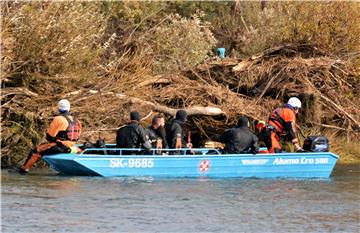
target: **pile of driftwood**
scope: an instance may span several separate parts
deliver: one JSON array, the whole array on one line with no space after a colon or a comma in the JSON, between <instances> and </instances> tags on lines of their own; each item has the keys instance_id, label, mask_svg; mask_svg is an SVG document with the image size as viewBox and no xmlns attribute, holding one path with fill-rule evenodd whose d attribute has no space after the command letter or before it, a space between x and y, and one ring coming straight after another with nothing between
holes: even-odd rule
<instances>
[{"instance_id":1,"label":"pile of driftwood","mask_svg":"<svg viewBox=\"0 0 360 233\"><path fill-rule=\"evenodd\" d=\"M267 117L269 113L268 110L273 107L272 100L282 101L287 99L291 96L298 96L303 101L304 107L301 112L300 117L303 123L313 126L318 125L324 127L336 126L337 129L358 131L360 127L359 121L360 119L359 111L360 77L359 73L348 63L330 55L318 49L314 46L307 45L293 46L288 45L270 49L259 55L254 57L239 61L230 60L221 62L210 62L199 66L196 70L189 73L189 77L206 82L212 82L223 86L227 86L232 93L242 94L242 100L250 100L251 105L256 107L254 118L259 117ZM267 112L258 111L265 108ZM251 110L247 113L252 114Z\"/></svg>"},{"instance_id":2,"label":"pile of driftwood","mask_svg":"<svg viewBox=\"0 0 360 233\"><path fill-rule=\"evenodd\" d=\"M93 140L100 135L110 143L115 141L115 130L126 122L130 111L139 110L144 118L144 126L150 124L152 114L163 113L169 121L179 107L186 109L189 115L188 126L197 141L203 143L207 140L215 140L225 129L234 126L239 115L246 115L250 120L259 119L266 120L273 109L282 104L291 96L297 96L304 102L299 117L300 132L320 133L324 129L331 129L334 133L349 135L350 139L357 140L360 127L360 78L359 74L351 64L330 55L310 45L291 46L286 45L265 51L257 56L245 59L233 58L218 59L214 58L194 67L175 74L156 76L146 74L129 79L111 80L105 77L99 77L81 86L68 86L69 92L56 94L55 89L60 87L53 81L49 87L31 91L25 87L6 87L2 89L1 102L2 106L2 165L16 164L24 158L29 148L43 141L47 125L56 112L56 102L63 97L69 99L72 105L72 112L76 112L85 126L82 140Z\"/></svg>"}]
</instances>

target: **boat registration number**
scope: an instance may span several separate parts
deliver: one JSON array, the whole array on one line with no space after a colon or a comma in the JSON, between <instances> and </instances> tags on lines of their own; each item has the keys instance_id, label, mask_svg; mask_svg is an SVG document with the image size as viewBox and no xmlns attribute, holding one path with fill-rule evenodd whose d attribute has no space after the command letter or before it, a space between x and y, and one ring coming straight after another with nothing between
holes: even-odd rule
<instances>
[{"instance_id":1,"label":"boat registration number","mask_svg":"<svg viewBox=\"0 0 360 233\"><path fill-rule=\"evenodd\" d=\"M128 159L122 158L111 158L110 161L110 167L113 168L123 167L132 168L152 168L154 165L154 159L148 158L132 158Z\"/></svg>"}]
</instances>

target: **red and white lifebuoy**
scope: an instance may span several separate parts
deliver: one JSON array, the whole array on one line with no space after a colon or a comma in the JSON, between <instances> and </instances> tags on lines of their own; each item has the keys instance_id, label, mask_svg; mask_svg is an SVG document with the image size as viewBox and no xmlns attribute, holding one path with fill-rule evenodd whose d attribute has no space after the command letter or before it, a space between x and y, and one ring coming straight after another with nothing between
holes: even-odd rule
<instances>
[{"instance_id":1,"label":"red and white lifebuoy","mask_svg":"<svg viewBox=\"0 0 360 233\"><path fill-rule=\"evenodd\" d=\"M199 166L199 168L201 172L205 172L208 171L208 170L210 166L210 162L208 160L205 160L201 161L201 162Z\"/></svg>"}]
</instances>

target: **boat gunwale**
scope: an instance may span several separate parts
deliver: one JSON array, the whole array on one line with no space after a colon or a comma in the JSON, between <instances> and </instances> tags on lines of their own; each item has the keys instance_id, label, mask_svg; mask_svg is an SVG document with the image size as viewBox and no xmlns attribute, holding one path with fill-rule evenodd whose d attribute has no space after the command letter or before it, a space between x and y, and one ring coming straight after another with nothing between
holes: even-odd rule
<instances>
[{"instance_id":1,"label":"boat gunwale","mask_svg":"<svg viewBox=\"0 0 360 233\"><path fill-rule=\"evenodd\" d=\"M153 148L149 150L153 153L146 156L146 154L142 155L123 155L122 153L110 155L96 154L94 153L88 154L84 152L97 151L101 152L104 151L136 151L140 152L146 150L142 148L115 148L116 144L106 144L106 146L110 146L110 148L87 148L79 154L75 155L82 156L99 156L103 157L107 156L112 157L110 156L118 157L116 156L127 157L155 157L153 158L170 157L214 157L219 156L223 157L227 156L232 157L246 157L250 156L257 157L280 156L309 155L322 155L327 154L337 159L341 158L339 156L329 151L325 152L302 152L298 153L294 152L272 153L260 153L254 154L250 153L244 154L222 154L218 148L195 148L165 149L159 149ZM174 152L178 152L182 151L186 154L168 154L162 155L156 154L157 151ZM198 152L202 152L202 154L198 154L186 153L189 151ZM210 151L216 152L218 154L206 154ZM265 147L261 147L259 151L267 149Z\"/></svg>"},{"instance_id":2,"label":"boat gunwale","mask_svg":"<svg viewBox=\"0 0 360 233\"><path fill-rule=\"evenodd\" d=\"M129 157L134 158L141 158L145 157L158 158L185 158L190 157L194 158L199 157L207 157L211 158L218 157L246 157L261 158L285 156L285 157L302 156L315 156L328 155L334 157L335 159L339 159L339 156L331 152L306 152L300 153L287 152L283 153L270 153L248 154L192 154L166 155L151 154L147 155L146 154L142 155L132 155L114 154L110 155L106 154L88 154L80 153L82 154L66 153L62 153L48 156L63 155L72 156L75 158L83 158L88 157L93 158L97 157L102 158L106 158L121 157L125 158ZM105 151L103 150L97 150L100 151Z\"/></svg>"}]
</instances>

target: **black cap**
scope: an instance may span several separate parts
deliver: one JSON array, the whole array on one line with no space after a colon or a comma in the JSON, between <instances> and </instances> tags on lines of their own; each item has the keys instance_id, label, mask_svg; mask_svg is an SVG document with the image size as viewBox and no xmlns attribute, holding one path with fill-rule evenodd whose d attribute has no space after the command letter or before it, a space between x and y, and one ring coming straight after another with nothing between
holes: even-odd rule
<instances>
[{"instance_id":1,"label":"black cap","mask_svg":"<svg viewBox=\"0 0 360 233\"><path fill-rule=\"evenodd\" d=\"M243 116L242 116L240 117L239 117L237 125L240 126L246 126L247 127L249 122L247 118Z\"/></svg>"},{"instance_id":2,"label":"black cap","mask_svg":"<svg viewBox=\"0 0 360 233\"><path fill-rule=\"evenodd\" d=\"M130 113L130 118L131 120L140 121L140 116L139 112L135 111L134 111Z\"/></svg>"},{"instance_id":3,"label":"black cap","mask_svg":"<svg viewBox=\"0 0 360 233\"><path fill-rule=\"evenodd\" d=\"M178 110L176 114L175 120L176 119L177 120L183 121L181 122L186 122L187 118L187 114L185 110Z\"/></svg>"}]
</instances>

